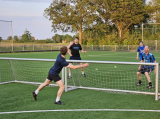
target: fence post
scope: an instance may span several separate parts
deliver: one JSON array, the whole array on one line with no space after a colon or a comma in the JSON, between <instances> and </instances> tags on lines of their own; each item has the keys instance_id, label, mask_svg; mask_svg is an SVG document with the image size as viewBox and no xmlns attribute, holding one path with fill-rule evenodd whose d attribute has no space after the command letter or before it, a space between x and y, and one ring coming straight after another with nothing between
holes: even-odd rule
<instances>
[{"instance_id":1,"label":"fence post","mask_svg":"<svg viewBox=\"0 0 160 119\"><path fill-rule=\"evenodd\" d=\"M34 49L34 44L33 47L33 52L35 48Z\"/></svg>"},{"instance_id":2,"label":"fence post","mask_svg":"<svg viewBox=\"0 0 160 119\"><path fill-rule=\"evenodd\" d=\"M24 44L23 46L23 52L24 50Z\"/></svg>"},{"instance_id":3,"label":"fence post","mask_svg":"<svg viewBox=\"0 0 160 119\"><path fill-rule=\"evenodd\" d=\"M129 50L129 44L128 46L128 52Z\"/></svg>"},{"instance_id":4,"label":"fence post","mask_svg":"<svg viewBox=\"0 0 160 119\"><path fill-rule=\"evenodd\" d=\"M115 51L116 49L116 44L115 46Z\"/></svg>"},{"instance_id":5,"label":"fence post","mask_svg":"<svg viewBox=\"0 0 160 119\"><path fill-rule=\"evenodd\" d=\"M104 49L104 44L103 46L103 51Z\"/></svg>"},{"instance_id":6,"label":"fence post","mask_svg":"<svg viewBox=\"0 0 160 119\"><path fill-rule=\"evenodd\" d=\"M157 39L156 42L156 49L155 49L157 52Z\"/></svg>"},{"instance_id":7,"label":"fence post","mask_svg":"<svg viewBox=\"0 0 160 119\"><path fill-rule=\"evenodd\" d=\"M42 45L42 50L44 50L44 45Z\"/></svg>"},{"instance_id":8,"label":"fence post","mask_svg":"<svg viewBox=\"0 0 160 119\"><path fill-rule=\"evenodd\" d=\"M93 49L93 44L92 46L92 51Z\"/></svg>"},{"instance_id":9,"label":"fence post","mask_svg":"<svg viewBox=\"0 0 160 119\"><path fill-rule=\"evenodd\" d=\"M51 51L52 49L52 44L51 46Z\"/></svg>"}]
</instances>

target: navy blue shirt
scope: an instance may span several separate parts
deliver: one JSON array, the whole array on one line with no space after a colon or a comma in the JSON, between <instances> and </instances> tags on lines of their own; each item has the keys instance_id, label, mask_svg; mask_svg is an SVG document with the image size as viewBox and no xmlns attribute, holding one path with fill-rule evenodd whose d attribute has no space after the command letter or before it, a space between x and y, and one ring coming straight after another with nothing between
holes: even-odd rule
<instances>
[{"instance_id":1,"label":"navy blue shirt","mask_svg":"<svg viewBox=\"0 0 160 119\"><path fill-rule=\"evenodd\" d=\"M156 60L153 54L152 53L148 53L148 55L147 55L144 53L142 53L142 60L146 63L154 63L155 59ZM145 67L153 68L154 70L154 66L152 65L145 65Z\"/></svg>"},{"instance_id":2,"label":"navy blue shirt","mask_svg":"<svg viewBox=\"0 0 160 119\"><path fill-rule=\"evenodd\" d=\"M62 68L67 66L70 64L65 60L66 59L62 57L60 53L57 57L56 61L54 65L49 71L49 73L51 73L53 75L59 75L60 71L61 73Z\"/></svg>"},{"instance_id":3,"label":"navy blue shirt","mask_svg":"<svg viewBox=\"0 0 160 119\"><path fill-rule=\"evenodd\" d=\"M139 51L139 56L142 56L142 53L144 53L144 50L145 46L143 44L143 47L139 46L137 50L138 53Z\"/></svg>"}]
</instances>

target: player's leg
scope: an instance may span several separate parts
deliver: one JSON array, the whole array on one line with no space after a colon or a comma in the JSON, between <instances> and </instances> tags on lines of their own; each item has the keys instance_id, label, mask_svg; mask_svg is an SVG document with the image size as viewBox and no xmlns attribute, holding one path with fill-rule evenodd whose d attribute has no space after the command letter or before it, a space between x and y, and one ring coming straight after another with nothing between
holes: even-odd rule
<instances>
[{"instance_id":1,"label":"player's leg","mask_svg":"<svg viewBox=\"0 0 160 119\"><path fill-rule=\"evenodd\" d=\"M84 77L86 77L86 74L84 72L84 68L81 68L83 78ZM82 65L82 63L79 63L79 65Z\"/></svg>"},{"instance_id":2,"label":"player's leg","mask_svg":"<svg viewBox=\"0 0 160 119\"><path fill-rule=\"evenodd\" d=\"M65 88L64 84L62 80L60 80L55 83L59 86L59 89L57 93L57 97L55 103L56 104L64 105L65 104L60 101L60 97L61 97L63 92Z\"/></svg>"},{"instance_id":3,"label":"player's leg","mask_svg":"<svg viewBox=\"0 0 160 119\"><path fill-rule=\"evenodd\" d=\"M145 72L145 75L148 81L149 85L147 88L148 89L152 88L152 85L150 77L148 72Z\"/></svg>"},{"instance_id":4,"label":"player's leg","mask_svg":"<svg viewBox=\"0 0 160 119\"><path fill-rule=\"evenodd\" d=\"M69 80L72 76L71 75L71 69L69 67L69 74L68 78ZM71 64L73 63L68 63Z\"/></svg>"},{"instance_id":5,"label":"player's leg","mask_svg":"<svg viewBox=\"0 0 160 119\"><path fill-rule=\"evenodd\" d=\"M141 78L141 72L137 72L137 77L139 82L136 84L134 85L142 85Z\"/></svg>"},{"instance_id":6,"label":"player's leg","mask_svg":"<svg viewBox=\"0 0 160 119\"><path fill-rule=\"evenodd\" d=\"M36 91L32 92L33 97L36 102L37 100L37 95L39 92L41 90L46 86L50 84L52 81L48 79L46 79L44 83L40 85Z\"/></svg>"}]
</instances>

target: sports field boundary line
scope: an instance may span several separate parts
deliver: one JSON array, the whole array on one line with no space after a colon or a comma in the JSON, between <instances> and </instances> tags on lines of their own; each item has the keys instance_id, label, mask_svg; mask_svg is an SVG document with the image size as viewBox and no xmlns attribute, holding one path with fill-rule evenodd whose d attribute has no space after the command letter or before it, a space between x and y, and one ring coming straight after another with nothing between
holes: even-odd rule
<instances>
[{"instance_id":1,"label":"sports field boundary line","mask_svg":"<svg viewBox=\"0 0 160 119\"><path fill-rule=\"evenodd\" d=\"M0 112L0 114L14 114L23 113L27 113L42 112L76 112L91 111L111 111L126 112L160 112L160 110L151 110L137 109L61 109L59 110L37 110L23 111L18 111L4 112Z\"/></svg>"}]
</instances>

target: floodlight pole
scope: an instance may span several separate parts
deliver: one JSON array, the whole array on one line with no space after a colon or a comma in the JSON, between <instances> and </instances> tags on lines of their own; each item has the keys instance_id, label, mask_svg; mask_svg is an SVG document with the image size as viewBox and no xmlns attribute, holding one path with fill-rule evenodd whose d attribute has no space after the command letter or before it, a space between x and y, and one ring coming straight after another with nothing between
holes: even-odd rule
<instances>
[{"instance_id":1,"label":"floodlight pole","mask_svg":"<svg viewBox=\"0 0 160 119\"><path fill-rule=\"evenodd\" d=\"M11 22L11 31L12 43L12 53L13 51L13 35L12 24L12 20Z\"/></svg>"}]
</instances>

